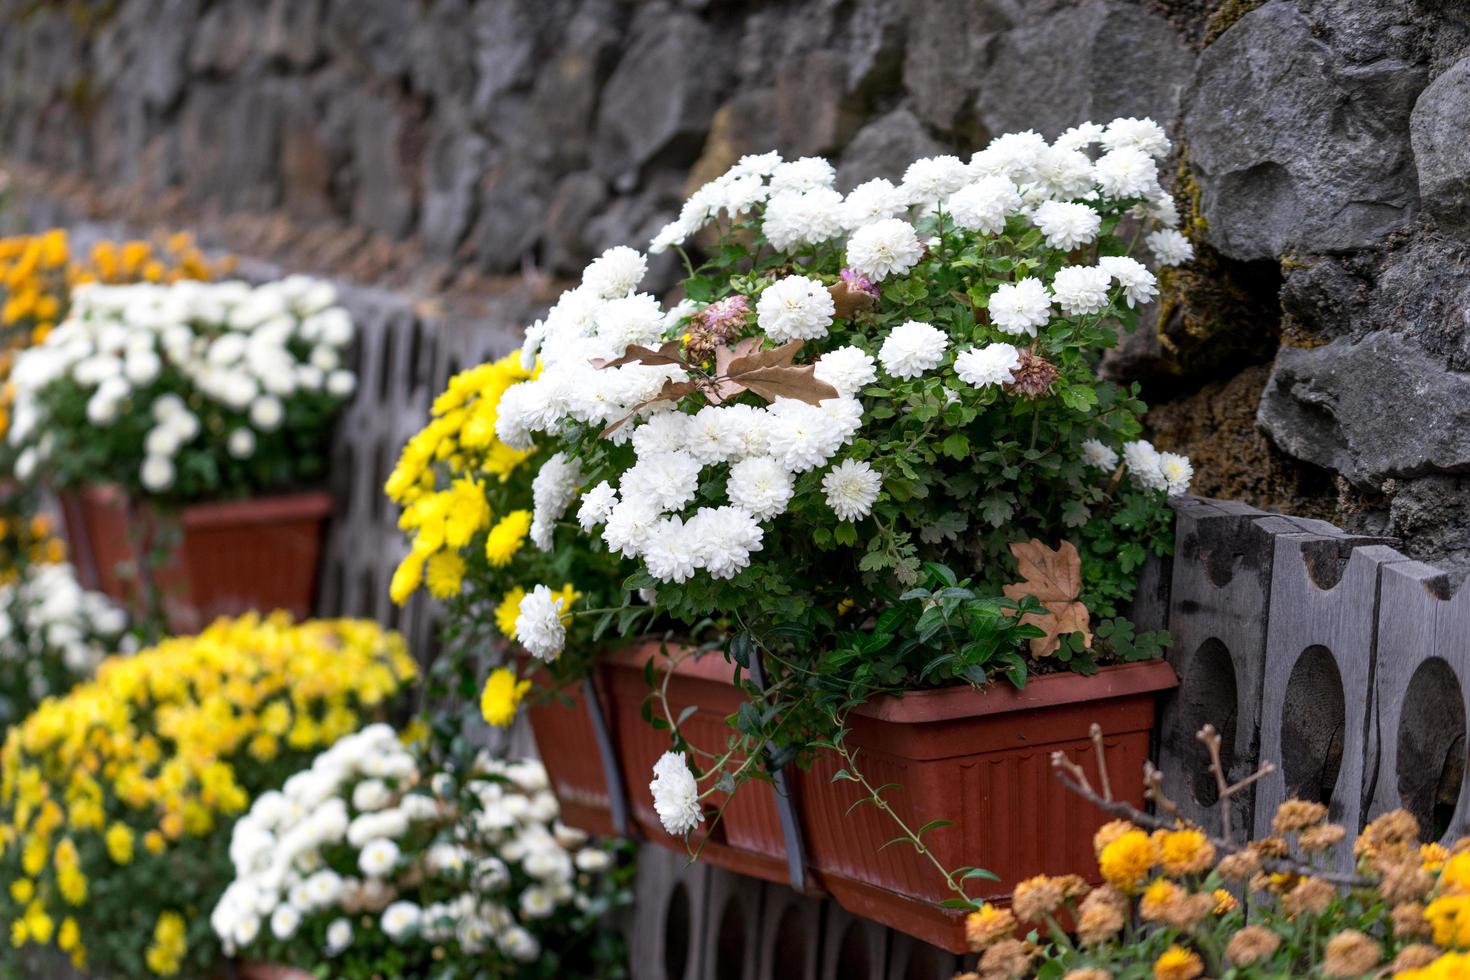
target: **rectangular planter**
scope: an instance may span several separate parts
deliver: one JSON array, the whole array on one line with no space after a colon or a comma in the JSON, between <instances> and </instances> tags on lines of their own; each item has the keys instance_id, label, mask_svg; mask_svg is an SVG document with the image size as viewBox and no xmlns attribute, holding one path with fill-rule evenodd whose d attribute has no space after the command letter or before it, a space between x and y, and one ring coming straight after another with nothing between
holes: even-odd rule
<instances>
[{"instance_id":1,"label":"rectangular planter","mask_svg":"<svg viewBox=\"0 0 1470 980\"><path fill-rule=\"evenodd\" d=\"M611 653L602 659L602 676L609 698L612 726L628 794L632 819L648 840L682 853L686 850L683 839L670 836L657 818L649 785L654 764L670 745L668 732L654 729L641 715L641 706L650 692L644 676L645 664L653 660L658 675L666 674L668 661L659 642L645 642ZM744 784L730 797L720 820L701 837L698 829L691 838L701 844L700 859L721 867L775 882L788 882L787 850L772 782L755 779ZM695 709L680 725L690 743L708 751L724 752L730 730L726 720L747 698L733 683L734 668L717 651L679 662L669 685L670 708L676 719L688 706ZM723 793L709 797L715 808L728 801Z\"/></svg>"},{"instance_id":2,"label":"rectangular planter","mask_svg":"<svg viewBox=\"0 0 1470 980\"><path fill-rule=\"evenodd\" d=\"M174 633L193 633L221 615L282 609L301 619L311 614L315 598L319 560L325 524L332 508L332 496L322 491L238 501L212 502L188 505L175 515L161 515L147 506L130 506L121 489L111 486L88 486L60 495L68 542L85 585L98 589L136 612L142 608L138 570L138 541L152 540L167 527L180 543L153 577L162 594L168 627Z\"/></svg>"},{"instance_id":3,"label":"rectangular planter","mask_svg":"<svg viewBox=\"0 0 1470 980\"><path fill-rule=\"evenodd\" d=\"M1004 903L1017 882L1038 874L1075 874L1098 881L1091 839L1109 817L1062 786L1052 772L1050 754L1060 750L1084 766L1097 786L1097 766L1088 728L1096 721L1102 728L1114 796L1143 806L1143 766L1148 757L1156 693L1178 684L1171 667L1162 661L1109 667L1090 677L1067 673L1036 677L1022 690L998 683L980 692L964 686L875 699L849 714L847 744L858 752L857 767L873 785L898 784L883 795L912 830L936 819L954 823L924 834L925 843L945 867L980 866L997 874L1000 881L970 880L970 895ZM938 905L952 896L936 867L906 844L883 845L900 834L892 819L873 805L851 806L865 795L856 782L831 780L840 763L834 753L825 753L796 782L808 858L818 883L849 911L955 952L965 951L963 913Z\"/></svg>"},{"instance_id":4,"label":"rectangular planter","mask_svg":"<svg viewBox=\"0 0 1470 980\"><path fill-rule=\"evenodd\" d=\"M584 687L574 684L555 695L528 705L527 714L540 757L560 806L560 818L564 823L598 836L612 836L617 834L607 776L595 724L589 712ZM531 676L537 688L545 688L550 682L545 672L532 672ZM527 676L525 666L527 661L522 659L522 676Z\"/></svg>"}]
</instances>

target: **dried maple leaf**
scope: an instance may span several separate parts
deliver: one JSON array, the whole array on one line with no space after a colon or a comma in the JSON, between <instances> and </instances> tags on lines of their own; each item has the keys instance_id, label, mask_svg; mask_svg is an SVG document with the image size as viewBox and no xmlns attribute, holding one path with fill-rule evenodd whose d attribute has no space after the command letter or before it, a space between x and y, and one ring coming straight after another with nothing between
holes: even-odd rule
<instances>
[{"instance_id":1,"label":"dried maple leaf","mask_svg":"<svg viewBox=\"0 0 1470 980\"><path fill-rule=\"evenodd\" d=\"M689 364L679 355L680 347L679 341L667 341L656 351L640 345L629 345L623 356L613 359L592 358L589 362L594 368L599 369L635 363L657 366L670 365L689 368Z\"/></svg>"},{"instance_id":2,"label":"dried maple leaf","mask_svg":"<svg viewBox=\"0 0 1470 980\"><path fill-rule=\"evenodd\" d=\"M851 319L857 312L870 310L876 307L878 300L872 293L859 289L853 289L843 280L828 287L828 291L834 302L836 319L843 320Z\"/></svg>"},{"instance_id":3,"label":"dried maple leaf","mask_svg":"<svg viewBox=\"0 0 1470 980\"><path fill-rule=\"evenodd\" d=\"M1056 549L1051 549L1038 539L1025 542L1013 542L1009 548L1018 561L1022 582L1006 585L1003 590L1007 598L1017 601L1026 596L1033 596L1045 607L1046 613L1026 613L1019 621L1025 625L1035 625L1044 631L1046 635L1029 640L1033 657L1050 656L1059 648L1063 635L1080 631L1089 647L1092 641L1087 607L1076 599L1081 589L1080 557L1074 545L1065 541Z\"/></svg>"}]
</instances>

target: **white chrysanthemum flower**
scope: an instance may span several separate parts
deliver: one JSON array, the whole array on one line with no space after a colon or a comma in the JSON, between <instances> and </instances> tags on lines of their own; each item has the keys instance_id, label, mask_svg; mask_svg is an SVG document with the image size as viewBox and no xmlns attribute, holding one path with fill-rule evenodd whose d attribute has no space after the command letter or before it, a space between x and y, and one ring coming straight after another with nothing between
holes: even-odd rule
<instances>
[{"instance_id":1,"label":"white chrysanthemum flower","mask_svg":"<svg viewBox=\"0 0 1470 980\"><path fill-rule=\"evenodd\" d=\"M1064 313L1071 315L1083 315L1098 312L1107 307L1112 278L1106 269L1094 266L1066 266L1058 270L1052 281L1051 288L1055 301Z\"/></svg>"},{"instance_id":2,"label":"white chrysanthemum flower","mask_svg":"<svg viewBox=\"0 0 1470 980\"><path fill-rule=\"evenodd\" d=\"M351 946L354 936L352 925L347 918L337 918L327 928L325 938L325 951L327 956L334 957L339 955Z\"/></svg>"},{"instance_id":3,"label":"white chrysanthemum flower","mask_svg":"<svg viewBox=\"0 0 1470 980\"><path fill-rule=\"evenodd\" d=\"M364 875L374 878L383 878L392 872L399 862L401 855L399 847L393 840L385 838L377 838L366 843L360 852L358 864Z\"/></svg>"},{"instance_id":4,"label":"white chrysanthemum flower","mask_svg":"<svg viewBox=\"0 0 1470 980\"><path fill-rule=\"evenodd\" d=\"M854 232L849 239L846 252L846 266L877 283L896 273L903 273L914 267L923 256L923 246L911 224L900 219L890 217L865 226Z\"/></svg>"},{"instance_id":5,"label":"white chrysanthemum flower","mask_svg":"<svg viewBox=\"0 0 1470 980\"><path fill-rule=\"evenodd\" d=\"M1027 183L1035 180L1038 162L1049 148L1045 139L1038 133L1029 130L1023 132L1004 134L993 139L985 149L973 155L969 165L972 176L977 177L996 175L1005 176L1015 184Z\"/></svg>"},{"instance_id":6,"label":"white chrysanthemum flower","mask_svg":"<svg viewBox=\"0 0 1470 980\"><path fill-rule=\"evenodd\" d=\"M1157 169L1153 159L1141 149L1131 146L1122 146L1105 154L1097 160L1093 167L1093 175L1099 189L1105 194L1116 198L1147 197L1158 189Z\"/></svg>"},{"instance_id":7,"label":"white chrysanthemum flower","mask_svg":"<svg viewBox=\"0 0 1470 980\"><path fill-rule=\"evenodd\" d=\"M533 590L521 599L515 624L516 640L534 656L544 661L554 660L561 652L565 643L566 631L561 619L563 599L554 595L549 587L539 583Z\"/></svg>"},{"instance_id":8,"label":"white chrysanthemum flower","mask_svg":"<svg viewBox=\"0 0 1470 980\"><path fill-rule=\"evenodd\" d=\"M794 487L792 476L772 457L759 456L742 460L731 467L727 486L730 502L763 520L768 520L784 512L792 496Z\"/></svg>"},{"instance_id":9,"label":"white chrysanthemum flower","mask_svg":"<svg viewBox=\"0 0 1470 980\"><path fill-rule=\"evenodd\" d=\"M782 164L782 159L778 151L769 151L761 154L745 154L727 171L725 176L734 179L749 177L755 177L764 178L770 176L778 165Z\"/></svg>"},{"instance_id":10,"label":"white chrysanthemum flower","mask_svg":"<svg viewBox=\"0 0 1470 980\"><path fill-rule=\"evenodd\" d=\"M879 349L878 358L885 371L896 378L911 379L941 365L948 343L948 337L944 332L929 324L917 321L909 321L891 330Z\"/></svg>"},{"instance_id":11,"label":"white chrysanthemum flower","mask_svg":"<svg viewBox=\"0 0 1470 980\"><path fill-rule=\"evenodd\" d=\"M385 934L394 941L399 941L407 937L418 928L422 920L422 912L419 906L411 902L401 900L391 903L384 911L380 920L380 926Z\"/></svg>"},{"instance_id":12,"label":"white chrysanthemum flower","mask_svg":"<svg viewBox=\"0 0 1470 980\"><path fill-rule=\"evenodd\" d=\"M618 502L617 493L605 479L584 494L577 516L579 524L584 532L590 532L593 527L605 523Z\"/></svg>"},{"instance_id":13,"label":"white chrysanthemum flower","mask_svg":"<svg viewBox=\"0 0 1470 980\"><path fill-rule=\"evenodd\" d=\"M819 357L814 366L814 377L832 386L843 396L853 396L877 379L876 365L873 358L858 347L849 345L828 352Z\"/></svg>"},{"instance_id":14,"label":"white chrysanthemum flower","mask_svg":"<svg viewBox=\"0 0 1470 980\"><path fill-rule=\"evenodd\" d=\"M650 501L642 498L626 496L612 508L603 531L603 539L611 551L629 557L638 557L646 544L649 531L662 515L658 507Z\"/></svg>"},{"instance_id":15,"label":"white chrysanthemum flower","mask_svg":"<svg viewBox=\"0 0 1470 980\"><path fill-rule=\"evenodd\" d=\"M586 267L582 277L582 286L602 298L612 299L632 294L647 272L647 260L640 252L627 246L618 245L608 249Z\"/></svg>"},{"instance_id":16,"label":"white chrysanthemum flower","mask_svg":"<svg viewBox=\"0 0 1470 980\"><path fill-rule=\"evenodd\" d=\"M770 244L778 250L786 250L795 246L819 244L840 236L844 231L841 194L829 188L817 188L801 193L787 191L773 195L767 204L763 217L762 230Z\"/></svg>"},{"instance_id":17,"label":"white chrysanthemum flower","mask_svg":"<svg viewBox=\"0 0 1470 980\"><path fill-rule=\"evenodd\" d=\"M1015 346L1003 343L993 343L983 347L966 349L956 356L954 363L955 372L961 380L978 388L1012 383L1015 370L1020 367L1020 352Z\"/></svg>"},{"instance_id":18,"label":"white chrysanthemum flower","mask_svg":"<svg viewBox=\"0 0 1470 980\"><path fill-rule=\"evenodd\" d=\"M834 418L821 408L795 399L779 398L765 409L768 419L767 438L770 454L787 472L801 473L825 464L841 447L845 435Z\"/></svg>"},{"instance_id":19,"label":"white chrysanthemum flower","mask_svg":"<svg viewBox=\"0 0 1470 980\"><path fill-rule=\"evenodd\" d=\"M896 217L905 211L908 205L898 188L885 178L876 178L859 185L849 192L844 199L842 210L842 221L847 230L854 230L877 221Z\"/></svg>"},{"instance_id":20,"label":"white chrysanthemum flower","mask_svg":"<svg viewBox=\"0 0 1470 980\"><path fill-rule=\"evenodd\" d=\"M951 218L958 227L987 234L999 234L1004 230L1007 217L1021 208L1021 197L1016 187L1007 177L997 175L980 178L965 185L951 197L948 205Z\"/></svg>"},{"instance_id":21,"label":"white chrysanthemum flower","mask_svg":"<svg viewBox=\"0 0 1470 980\"><path fill-rule=\"evenodd\" d=\"M140 482L146 490L156 493L164 491L171 487L175 478L175 470L173 462L165 456L146 456L140 468Z\"/></svg>"},{"instance_id":22,"label":"white chrysanthemum flower","mask_svg":"<svg viewBox=\"0 0 1470 980\"><path fill-rule=\"evenodd\" d=\"M821 157L804 157L796 160L777 163L772 168L770 174L770 186L773 195L788 192L806 193L814 190L831 188L835 184L836 173L831 164Z\"/></svg>"},{"instance_id":23,"label":"white chrysanthemum flower","mask_svg":"<svg viewBox=\"0 0 1470 980\"><path fill-rule=\"evenodd\" d=\"M250 458L254 453L256 446L256 438L254 432L248 428L240 427L233 430L227 438L226 446L229 455L236 459L243 460Z\"/></svg>"},{"instance_id":24,"label":"white chrysanthemum flower","mask_svg":"<svg viewBox=\"0 0 1470 980\"><path fill-rule=\"evenodd\" d=\"M1136 148L1152 157L1161 158L1167 155L1171 148L1171 144L1162 126L1148 118L1141 119L1128 117L1115 119L1108 124L1100 140L1105 150L1110 151L1125 147Z\"/></svg>"},{"instance_id":25,"label":"white chrysanthemum flower","mask_svg":"<svg viewBox=\"0 0 1470 980\"><path fill-rule=\"evenodd\" d=\"M655 810L667 832L673 835L683 835L703 822L697 783L687 765L684 753L665 752L653 768L653 779L650 784Z\"/></svg>"},{"instance_id":26,"label":"white chrysanthemum flower","mask_svg":"<svg viewBox=\"0 0 1470 980\"><path fill-rule=\"evenodd\" d=\"M641 457L682 449L686 446L689 434L690 417L677 411L665 411L654 415L633 429L631 440L636 453Z\"/></svg>"},{"instance_id":27,"label":"white chrysanthemum flower","mask_svg":"<svg viewBox=\"0 0 1470 980\"><path fill-rule=\"evenodd\" d=\"M1081 454L1083 461L1088 465L1106 471L1110 471L1116 468L1119 458L1117 452L1096 439L1084 440L1081 446Z\"/></svg>"},{"instance_id":28,"label":"white chrysanthemum flower","mask_svg":"<svg viewBox=\"0 0 1470 980\"><path fill-rule=\"evenodd\" d=\"M743 456L744 444L740 432L749 417L744 413L733 411L733 406L704 406L692 417L688 430L687 449L703 465L712 465Z\"/></svg>"},{"instance_id":29,"label":"white chrysanthemum flower","mask_svg":"<svg viewBox=\"0 0 1470 980\"><path fill-rule=\"evenodd\" d=\"M1038 156L1036 168L1036 179L1041 188L1053 199L1070 199L1085 196L1091 192L1094 178L1094 164L1087 155L1077 150L1053 146Z\"/></svg>"},{"instance_id":30,"label":"white chrysanthemum flower","mask_svg":"<svg viewBox=\"0 0 1470 980\"><path fill-rule=\"evenodd\" d=\"M840 520L848 522L855 521L867 516L878 496L882 482L881 477L867 462L848 459L832 468L823 478L822 487L828 504Z\"/></svg>"},{"instance_id":31,"label":"white chrysanthemum flower","mask_svg":"<svg viewBox=\"0 0 1470 980\"><path fill-rule=\"evenodd\" d=\"M550 551L556 523L560 520L576 492L576 485L581 478L580 461L559 452L544 463L533 480L533 517L530 535L536 546L543 551Z\"/></svg>"},{"instance_id":32,"label":"white chrysanthemum flower","mask_svg":"<svg viewBox=\"0 0 1470 980\"><path fill-rule=\"evenodd\" d=\"M1158 189L1144 201L1131 208L1129 213L1135 217L1153 221L1165 228L1177 228L1180 222L1180 216L1176 202L1172 194L1162 189Z\"/></svg>"},{"instance_id":33,"label":"white chrysanthemum flower","mask_svg":"<svg viewBox=\"0 0 1470 980\"><path fill-rule=\"evenodd\" d=\"M763 545L763 530L752 513L738 506L725 506L716 508L701 508L686 526L686 531L698 549L697 563L714 579L730 579L749 565L752 552L760 550Z\"/></svg>"},{"instance_id":34,"label":"white chrysanthemum flower","mask_svg":"<svg viewBox=\"0 0 1470 980\"><path fill-rule=\"evenodd\" d=\"M650 255L658 255L662 254L672 247L682 245L694 232L686 227L684 223L676 219L664 225L660 229L649 242L648 251Z\"/></svg>"},{"instance_id":35,"label":"white chrysanthemum flower","mask_svg":"<svg viewBox=\"0 0 1470 980\"><path fill-rule=\"evenodd\" d=\"M1141 262L1126 256L1103 256L1098 259L1098 267L1104 270L1123 287L1126 302L1131 309L1137 303L1148 303L1158 292L1155 276Z\"/></svg>"},{"instance_id":36,"label":"white chrysanthemum flower","mask_svg":"<svg viewBox=\"0 0 1470 980\"><path fill-rule=\"evenodd\" d=\"M648 572L662 582L682 584L692 577L699 564L697 560L699 544L687 529L682 519L676 516L663 518L650 528L642 554Z\"/></svg>"},{"instance_id":37,"label":"white chrysanthemum flower","mask_svg":"<svg viewBox=\"0 0 1470 980\"><path fill-rule=\"evenodd\" d=\"M281 904L275 908L270 919L270 929L275 938L283 942L293 938L301 922L301 913L290 904Z\"/></svg>"},{"instance_id":38,"label":"white chrysanthemum flower","mask_svg":"<svg viewBox=\"0 0 1470 980\"><path fill-rule=\"evenodd\" d=\"M756 305L757 323L768 337L779 344L795 339L807 340L825 337L836 312L835 303L826 286L818 281L799 275L792 275L778 280L763 290Z\"/></svg>"},{"instance_id":39,"label":"white chrysanthemum flower","mask_svg":"<svg viewBox=\"0 0 1470 980\"><path fill-rule=\"evenodd\" d=\"M1185 455L1169 452L1162 452L1158 458L1158 469L1165 483L1165 489L1168 495L1173 496L1181 495L1188 492L1194 472L1190 461Z\"/></svg>"},{"instance_id":40,"label":"white chrysanthemum flower","mask_svg":"<svg viewBox=\"0 0 1470 980\"><path fill-rule=\"evenodd\" d=\"M1045 201L1037 207L1032 218L1034 224L1042 231L1048 246L1065 250L1070 250L1092 242L1100 230L1101 214L1084 204L1062 201Z\"/></svg>"},{"instance_id":41,"label":"white chrysanthemum flower","mask_svg":"<svg viewBox=\"0 0 1470 980\"><path fill-rule=\"evenodd\" d=\"M1160 266L1174 266L1192 260L1195 254L1193 246L1183 234L1172 228L1158 229L1146 236L1145 242Z\"/></svg>"},{"instance_id":42,"label":"white chrysanthemum flower","mask_svg":"<svg viewBox=\"0 0 1470 980\"><path fill-rule=\"evenodd\" d=\"M1149 442L1142 440L1126 442L1123 446L1123 458L1127 471L1137 485L1144 489L1153 490L1163 490L1167 488L1168 482L1160 467L1161 460L1158 452Z\"/></svg>"},{"instance_id":43,"label":"white chrysanthemum flower","mask_svg":"<svg viewBox=\"0 0 1470 980\"><path fill-rule=\"evenodd\" d=\"M988 311L992 324L1005 333L1016 335L1025 334L1035 336L1038 327L1044 326L1050 318L1051 298L1046 288L1038 278L1026 277L1013 284L1001 284L988 300Z\"/></svg>"},{"instance_id":44,"label":"white chrysanthemum flower","mask_svg":"<svg viewBox=\"0 0 1470 980\"><path fill-rule=\"evenodd\" d=\"M817 406L832 419L840 445L847 445L861 428L863 416L862 403L856 398L850 397L823 398Z\"/></svg>"},{"instance_id":45,"label":"white chrysanthemum flower","mask_svg":"<svg viewBox=\"0 0 1470 980\"><path fill-rule=\"evenodd\" d=\"M1054 148L1073 151L1083 151L1102 140L1106 129L1103 125L1091 122L1084 122L1065 131L1053 143Z\"/></svg>"},{"instance_id":46,"label":"white chrysanthemum flower","mask_svg":"<svg viewBox=\"0 0 1470 980\"><path fill-rule=\"evenodd\" d=\"M261 431L269 433L277 430L284 420L284 407L279 399L271 395L263 395L255 398L250 404L249 417L253 426Z\"/></svg>"},{"instance_id":47,"label":"white chrysanthemum flower","mask_svg":"<svg viewBox=\"0 0 1470 980\"><path fill-rule=\"evenodd\" d=\"M743 177L732 178L721 185L721 207L732 219L753 211L756 206L767 199L770 191L762 177L752 175Z\"/></svg>"},{"instance_id":48,"label":"white chrysanthemum flower","mask_svg":"<svg viewBox=\"0 0 1470 980\"><path fill-rule=\"evenodd\" d=\"M907 167L898 191L910 205L931 208L961 188L970 179L966 165L958 157L950 155L941 155L916 160Z\"/></svg>"},{"instance_id":49,"label":"white chrysanthemum flower","mask_svg":"<svg viewBox=\"0 0 1470 980\"><path fill-rule=\"evenodd\" d=\"M351 396L355 392L357 383L356 374L343 368L329 372L324 385L324 390L334 398L345 399Z\"/></svg>"},{"instance_id":50,"label":"white chrysanthemum flower","mask_svg":"<svg viewBox=\"0 0 1470 980\"><path fill-rule=\"evenodd\" d=\"M688 449L677 449L671 451L645 456L640 455L636 463L624 473L620 485L620 494L623 499L644 499L665 512L677 511L689 503L696 493L702 464Z\"/></svg>"}]
</instances>

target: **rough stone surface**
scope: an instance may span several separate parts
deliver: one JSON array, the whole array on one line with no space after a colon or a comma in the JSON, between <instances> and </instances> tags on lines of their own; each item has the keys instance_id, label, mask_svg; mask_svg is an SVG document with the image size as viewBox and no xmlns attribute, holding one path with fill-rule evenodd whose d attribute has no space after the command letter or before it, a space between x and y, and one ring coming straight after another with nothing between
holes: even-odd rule
<instances>
[{"instance_id":1,"label":"rough stone surface","mask_svg":"<svg viewBox=\"0 0 1470 980\"><path fill-rule=\"evenodd\" d=\"M1414 107L1411 119L1411 137L1421 196L1425 209L1447 227L1463 230L1470 226L1470 141L1467 137L1467 111L1470 107L1470 56L1448 69L1423 91Z\"/></svg>"},{"instance_id":2,"label":"rough stone surface","mask_svg":"<svg viewBox=\"0 0 1470 980\"><path fill-rule=\"evenodd\" d=\"M1425 69L1390 56L1359 64L1314 36L1313 26L1291 0L1273 0L1243 17L1202 54L1183 126L1190 161L1203 195L1202 204L1209 217L1208 239L1227 256L1243 259L1273 258L1285 252L1334 252L1368 247L1409 223L1418 201L1413 156L1407 141L1410 110L1427 80Z\"/></svg>"},{"instance_id":3,"label":"rough stone surface","mask_svg":"<svg viewBox=\"0 0 1470 980\"><path fill-rule=\"evenodd\" d=\"M0 0L0 165L72 212L139 228L188 225L214 245L291 267L344 274L441 302L499 309L510 320L534 315L526 284L543 291L613 243L644 244L690 192L748 152L824 153L838 164L841 189L875 176L897 178L914 158L948 151L965 157L998 133L1029 128L1051 136L1083 119L1148 114L1168 126L1178 149L1166 164L1197 260L1161 276L1161 300L1105 366L1111 375L1144 383L1157 441L1195 454L1198 489L1400 536L1413 554L1470 568L1465 421L1470 345L1470 9L1464 0L496 0L136 0L93 4ZM661 292L678 278L677 255L653 256L647 287Z\"/></svg>"}]
</instances>

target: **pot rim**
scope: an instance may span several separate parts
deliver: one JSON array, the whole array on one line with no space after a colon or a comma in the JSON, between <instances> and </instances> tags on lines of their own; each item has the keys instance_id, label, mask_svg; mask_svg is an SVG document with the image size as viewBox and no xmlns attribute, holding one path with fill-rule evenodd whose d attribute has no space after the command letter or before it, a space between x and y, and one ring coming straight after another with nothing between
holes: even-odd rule
<instances>
[{"instance_id":1,"label":"pot rim","mask_svg":"<svg viewBox=\"0 0 1470 980\"><path fill-rule=\"evenodd\" d=\"M334 496L326 490L306 490L283 493L269 494L244 499L210 500L187 504L180 510L180 520L185 527L194 528L277 523L287 520L312 520L325 518L331 514L334 504ZM117 505L124 502L124 491L115 483L89 483L73 489L80 499L105 506Z\"/></svg>"}]
</instances>

